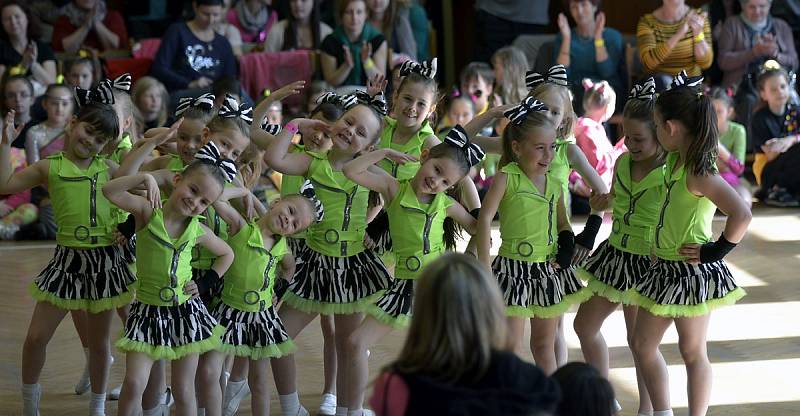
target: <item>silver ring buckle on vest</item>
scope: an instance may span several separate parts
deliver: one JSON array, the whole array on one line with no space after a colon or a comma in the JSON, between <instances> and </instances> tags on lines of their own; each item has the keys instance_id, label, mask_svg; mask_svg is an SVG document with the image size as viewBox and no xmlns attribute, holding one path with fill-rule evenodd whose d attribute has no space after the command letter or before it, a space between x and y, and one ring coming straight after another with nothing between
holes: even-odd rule
<instances>
[{"instance_id":1,"label":"silver ring buckle on vest","mask_svg":"<svg viewBox=\"0 0 800 416\"><path fill-rule=\"evenodd\" d=\"M339 242L340 237L339 232L335 229L328 229L324 234L324 238L327 243L333 244ZM328 237L333 234L333 238Z\"/></svg>"},{"instance_id":2,"label":"silver ring buckle on vest","mask_svg":"<svg viewBox=\"0 0 800 416\"><path fill-rule=\"evenodd\" d=\"M79 241L83 241L89 238L90 236L90 232L88 227L82 225L75 227L74 234L75 238Z\"/></svg>"},{"instance_id":3,"label":"silver ring buckle on vest","mask_svg":"<svg viewBox=\"0 0 800 416\"><path fill-rule=\"evenodd\" d=\"M259 292L251 290L244 292L243 299L243 301L248 305L254 305L259 303L261 299L260 296Z\"/></svg>"},{"instance_id":4,"label":"silver ring buckle on vest","mask_svg":"<svg viewBox=\"0 0 800 416\"><path fill-rule=\"evenodd\" d=\"M528 257L532 255L534 251L533 247L529 242L523 241L517 244L517 253L522 256L524 257Z\"/></svg>"},{"instance_id":5,"label":"silver ring buckle on vest","mask_svg":"<svg viewBox=\"0 0 800 416\"><path fill-rule=\"evenodd\" d=\"M421 260L419 257L415 256L411 256L406 258L405 263L406 268L410 271L414 272L419 270L422 264Z\"/></svg>"},{"instance_id":6,"label":"silver ring buckle on vest","mask_svg":"<svg viewBox=\"0 0 800 416\"><path fill-rule=\"evenodd\" d=\"M170 302L175 301L176 297L176 293L174 288L167 286L160 289L159 294L159 299L165 302ZM165 294L167 294L170 296L165 296Z\"/></svg>"}]
</instances>

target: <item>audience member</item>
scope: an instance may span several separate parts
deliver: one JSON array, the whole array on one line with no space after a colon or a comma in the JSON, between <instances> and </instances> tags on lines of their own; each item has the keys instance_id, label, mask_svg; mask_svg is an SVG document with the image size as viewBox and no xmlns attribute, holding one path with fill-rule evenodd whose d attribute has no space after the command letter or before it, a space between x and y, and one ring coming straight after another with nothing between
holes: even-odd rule
<instances>
[{"instance_id":1,"label":"audience member","mask_svg":"<svg viewBox=\"0 0 800 416\"><path fill-rule=\"evenodd\" d=\"M227 11L226 20L239 29L241 36L243 42L260 44L264 42L272 26L278 19L278 14L271 6L271 0L239 0Z\"/></svg>"},{"instance_id":2,"label":"audience member","mask_svg":"<svg viewBox=\"0 0 800 416\"><path fill-rule=\"evenodd\" d=\"M138 131L145 131L152 128L166 126L168 116L167 109L169 98L166 88L161 82L154 78L149 76L145 76L136 81L132 93L132 100L138 111L141 116L143 125Z\"/></svg>"},{"instance_id":3,"label":"audience member","mask_svg":"<svg viewBox=\"0 0 800 416\"><path fill-rule=\"evenodd\" d=\"M103 51L129 48L127 30L122 16L119 12L107 8L106 0L73 0L63 8L62 14L55 23L53 34L53 49L58 52L77 52L84 47Z\"/></svg>"},{"instance_id":4,"label":"audience member","mask_svg":"<svg viewBox=\"0 0 800 416\"><path fill-rule=\"evenodd\" d=\"M528 95L528 90L525 80L528 67L527 59L521 50L513 46L507 46L500 49L493 54L491 61L494 70L495 82L495 86L494 91L496 99L496 103L503 105L516 104L522 101ZM498 134L502 134L503 128L508 124L508 119L502 118L497 122L496 129Z\"/></svg>"},{"instance_id":5,"label":"audience member","mask_svg":"<svg viewBox=\"0 0 800 416\"><path fill-rule=\"evenodd\" d=\"M404 54L416 61L422 61L427 60L427 46L429 31L429 23L424 9L410 0L367 0L369 22L383 34L387 41L390 49L396 53Z\"/></svg>"},{"instance_id":6,"label":"audience member","mask_svg":"<svg viewBox=\"0 0 800 416\"><path fill-rule=\"evenodd\" d=\"M24 191L10 195L0 195L0 240L12 240L14 236L21 226L35 222L38 212L38 208L30 202L31 198L31 190ZM12 148L10 155L10 164L13 171L18 172L27 166L25 159L25 153L22 149Z\"/></svg>"},{"instance_id":7,"label":"audience member","mask_svg":"<svg viewBox=\"0 0 800 416\"><path fill-rule=\"evenodd\" d=\"M520 34L538 34L546 32L549 21L549 0L475 0L475 33L477 37L476 41L474 57L476 61L488 62L494 51L511 44Z\"/></svg>"},{"instance_id":8,"label":"audience member","mask_svg":"<svg viewBox=\"0 0 800 416\"><path fill-rule=\"evenodd\" d=\"M215 22L214 28L215 32L225 37L230 44L234 54L236 57L240 57L243 53L243 42L241 32L237 26L225 19L220 19ZM231 0L224 0L223 3L222 15L225 16L228 12L230 8Z\"/></svg>"},{"instance_id":9,"label":"audience member","mask_svg":"<svg viewBox=\"0 0 800 416\"><path fill-rule=\"evenodd\" d=\"M64 147L64 130L72 118L75 104L74 103L72 88L64 84L51 84L47 89L44 100L44 106L47 113L47 119L32 125L25 134L24 139L27 164L31 165L37 161L62 151Z\"/></svg>"},{"instance_id":10,"label":"audience member","mask_svg":"<svg viewBox=\"0 0 800 416\"><path fill-rule=\"evenodd\" d=\"M493 103L489 100L493 95L494 90L495 74L492 68L487 64L483 62L471 62L461 71L460 78L460 94L468 97L474 102L476 110L476 115L483 114Z\"/></svg>"},{"instance_id":11,"label":"audience member","mask_svg":"<svg viewBox=\"0 0 800 416\"><path fill-rule=\"evenodd\" d=\"M67 83L73 87L79 87L83 89L88 90L94 85L95 81L100 78L98 72L98 65L94 60L88 57L78 57L78 58L67 60L64 65L64 75L66 83Z\"/></svg>"},{"instance_id":12,"label":"audience member","mask_svg":"<svg viewBox=\"0 0 800 416\"><path fill-rule=\"evenodd\" d=\"M47 44L39 41L39 28L37 19L30 13L26 5L18 0L7 0L0 5L3 29L0 33L0 74L8 70L11 75L19 74L27 76L34 86L34 95L38 96L43 94L47 85L56 82L56 62L52 51Z\"/></svg>"},{"instance_id":13,"label":"audience member","mask_svg":"<svg viewBox=\"0 0 800 416\"><path fill-rule=\"evenodd\" d=\"M334 31L330 26L320 20L320 0L290 0L290 13L286 19L281 20L272 26L264 43L264 50L268 52L274 52L298 49L319 49L323 40Z\"/></svg>"},{"instance_id":14,"label":"audience member","mask_svg":"<svg viewBox=\"0 0 800 416\"><path fill-rule=\"evenodd\" d=\"M19 128L26 125L31 119L30 111L33 103L33 85L24 75L16 75L4 74L2 84L3 100L2 113L5 114L11 110L15 110L15 126Z\"/></svg>"},{"instance_id":15,"label":"audience member","mask_svg":"<svg viewBox=\"0 0 800 416\"><path fill-rule=\"evenodd\" d=\"M734 188L748 205L752 205L751 193L741 178L745 168L745 158L747 137L744 126L730 120L734 114L733 91L731 87L726 88L716 87L709 92L716 115L719 134L719 140L717 160L717 165L721 177Z\"/></svg>"},{"instance_id":16,"label":"audience member","mask_svg":"<svg viewBox=\"0 0 800 416\"><path fill-rule=\"evenodd\" d=\"M612 416L617 414L615 407L615 394L612 386L606 378L602 377L596 369L587 363L579 362L570 362L558 369L552 376L558 384L562 393L562 399L559 404L556 416Z\"/></svg>"}]
</instances>

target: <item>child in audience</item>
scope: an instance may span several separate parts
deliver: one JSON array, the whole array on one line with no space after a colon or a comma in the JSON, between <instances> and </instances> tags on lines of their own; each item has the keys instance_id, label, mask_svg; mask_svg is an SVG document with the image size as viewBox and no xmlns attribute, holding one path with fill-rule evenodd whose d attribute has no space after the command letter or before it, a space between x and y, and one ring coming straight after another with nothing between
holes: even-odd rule
<instances>
[{"instance_id":1,"label":"child in audience","mask_svg":"<svg viewBox=\"0 0 800 416\"><path fill-rule=\"evenodd\" d=\"M62 150L64 146L64 129L73 116L74 102L72 90L67 84L51 84L46 90L44 97L44 104L47 114L47 119L33 126L27 130L25 141L25 153L28 164L32 164L40 159L45 158Z\"/></svg>"},{"instance_id":2,"label":"child in audience","mask_svg":"<svg viewBox=\"0 0 800 416\"><path fill-rule=\"evenodd\" d=\"M90 89L94 84L97 78L97 73L96 64L94 60L88 57L80 57L75 59L66 61L64 67L64 76L67 83L74 87L79 87L85 90Z\"/></svg>"},{"instance_id":3,"label":"child in audience","mask_svg":"<svg viewBox=\"0 0 800 416\"><path fill-rule=\"evenodd\" d=\"M471 99L474 103L476 111L476 115L484 113L493 103L490 100L493 94L493 85L495 81L495 73L489 65L483 62L472 62L465 67L461 72L460 77L460 90L462 95Z\"/></svg>"},{"instance_id":4,"label":"child in audience","mask_svg":"<svg viewBox=\"0 0 800 416\"><path fill-rule=\"evenodd\" d=\"M554 415L559 416L612 416L617 414L615 407L615 396L613 388L610 382L598 372L595 368L588 364L580 362L571 362L558 369L551 377L559 384L563 399L559 403L558 408Z\"/></svg>"},{"instance_id":5,"label":"child in audience","mask_svg":"<svg viewBox=\"0 0 800 416\"><path fill-rule=\"evenodd\" d=\"M745 168L746 132L744 126L731 120L734 111L733 90L714 87L709 93L716 115L718 129L720 133L717 160L717 165L720 172L720 176L736 190L748 206L752 206L752 196L742 177Z\"/></svg>"},{"instance_id":6,"label":"child in audience","mask_svg":"<svg viewBox=\"0 0 800 416\"><path fill-rule=\"evenodd\" d=\"M136 81L132 95L133 102L141 115L143 126L142 132L152 128L165 126L167 121L167 108L169 97L166 88L161 82L154 78L149 76L145 76Z\"/></svg>"}]
</instances>

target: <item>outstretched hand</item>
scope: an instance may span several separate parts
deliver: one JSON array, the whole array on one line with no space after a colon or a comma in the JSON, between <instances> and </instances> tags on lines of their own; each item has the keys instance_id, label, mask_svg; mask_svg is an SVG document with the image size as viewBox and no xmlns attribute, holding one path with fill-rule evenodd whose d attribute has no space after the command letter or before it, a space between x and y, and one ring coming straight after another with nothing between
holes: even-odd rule
<instances>
[{"instance_id":1,"label":"outstretched hand","mask_svg":"<svg viewBox=\"0 0 800 416\"><path fill-rule=\"evenodd\" d=\"M306 82L303 80L299 80L286 85L275 91L271 93L270 98L276 101L280 101L288 97L293 95L300 94L304 88Z\"/></svg>"},{"instance_id":2,"label":"outstretched hand","mask_svg":"<svg viewBox=\"0 0 800 416\"><path fill-rule=\"evenodd\" d=\"M413 162L418 160L418 158L412 155L392 149L384 149L385 153L385 158L397 164L402 165L409 162Z\"/></svg>"},{"instance_id":3,"label":"outstretched hand","mask_svg":"<svg viewBox=\"0 0 800 416\"><path fill-rule=\"evenodd\" d=\"M377 73L368 80L367 87L367 93L372 97L380 93L384 92L388 84L388 81L384 75L380 73Z\"/></svg>"},{"instance_id":4,"label":"outstretched hand","mask_svg":"<svg viewBox=\"0 0 800 416\"><path fill-rule=\"evenodd\" d=\"M2 141L0 141L1 144L6 144L10 145L18 136L24 126L15 127L15 110L11 109L5 116L3 129L2 136Z\"/></svg>"}]
</instances>

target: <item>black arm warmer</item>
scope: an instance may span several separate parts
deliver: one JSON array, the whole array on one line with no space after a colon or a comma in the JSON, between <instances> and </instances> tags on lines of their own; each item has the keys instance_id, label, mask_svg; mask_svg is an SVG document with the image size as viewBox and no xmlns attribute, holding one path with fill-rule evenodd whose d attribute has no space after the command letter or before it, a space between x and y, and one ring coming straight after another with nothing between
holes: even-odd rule
<instances>
[{"instance_id":1,"label":"black arm warmer","mask_svg":"<svg viewBox=\"0 0 800 416\"><path fill-rule=\"evenodd\" d=\"M558 250L556 256L556 261L563 270L570 267L575 247L575 234L571 231L566 230L560 232L558 235Z\"/></svg>"},{"instance_id":2,"label":"black arm warmer","mask_svg":"<svg viewBox=\"0 0 800 416\"><path fill-rule=\"evenodd\" d=\"M197 285L200 296L203 297L210 295L211 289L217 285L220 281L220 277L216 271L212 269L209 269L204 271L199 277L195 278L195 282Z\"/></svg>"},{"instance_id":3,"label":"black arm warmer","mask_svg":"<svg viewBox=\"0 0 800 416\"><path fill-rule=\"evenodd\" d=\"M469 212L471 216L477 220L479 217L480 212L481 208L479 207L480 208L476 208L470 211Z\"/></svg>"},{"instance_id":4,"label":"black arm warmer","mask_svg":"<svg viewBox=\"0 0 800 416\"><path fill-rule=\"evenodd\" d=\"M590 215L587 220L584 229L575 238L576 243L590 250L594 247L595 239L602 224L602 217L597 215Z\"/></svg>"},{"instance_id":5,"label":"black arm warmer","mask_svg":"<svg viewBox=\"0 0 800 416\"><path fill-rule=\"evenodd\" d=\"M135 233L135 219L133 215L129 214L124 222L117 225L117 230L124 236L129 240Z\"/></svg>"},{"instance_id":6,"label":"black arm warmer","mask_svg":"<svg viewBox=\"0 0 800 416\"><path fill-rule=\"evenodd\" d=\"M717 241L707 243L701 246L700 251L700 259L701 263L712 263L721 260L738 245L729 241L728 241L722 233Z\"/></svg>"}]
</instances>

